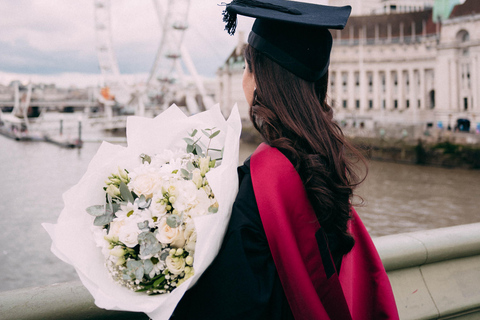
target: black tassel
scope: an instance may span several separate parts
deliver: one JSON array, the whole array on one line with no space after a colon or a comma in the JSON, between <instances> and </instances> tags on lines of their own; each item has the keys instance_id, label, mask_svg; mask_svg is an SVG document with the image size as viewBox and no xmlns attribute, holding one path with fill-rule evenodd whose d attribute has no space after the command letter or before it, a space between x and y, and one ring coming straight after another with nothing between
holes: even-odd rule
<instances>
[{"instance_id":1,"label":"black tassel","mask_svg":"<svg viewBox=\"0 0 480 320\"><path fill-rule=\"evenodd\" d=\"M237 21L237 14L228 12L226 8L222 13L223 15L223 22L226 22L225 29L230 35L234 35L235 31L236 31Z\"/></svg>"},{"instance_id":2,"label":"black tassel","mask_svg":"<svg viewBox=\"0 0 480 320\"><path fill-rule=\"evenodd\" d=\"M237 14L233 12L228 12L228 7L231 5L239 5L249 7L254 7L263 8L296 15L301 15L302 13L298 10L294 8L290 8L283 6L272 4L267 2L263 2L254 0L233 0L230 4L221 3L226 6L226 9L222 11L223 16L223 20L226 24L225 29L230 35L234 35L236 30L237 22Z\"/></svg>"}]
</instances>

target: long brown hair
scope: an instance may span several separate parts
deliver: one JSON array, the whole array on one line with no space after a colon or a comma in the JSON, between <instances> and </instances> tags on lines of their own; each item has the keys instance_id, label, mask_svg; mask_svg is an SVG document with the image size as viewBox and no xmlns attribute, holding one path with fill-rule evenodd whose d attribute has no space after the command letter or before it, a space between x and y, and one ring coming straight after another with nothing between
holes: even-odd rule
<instances>
[{"instance_id":1,"label":"long brown hair","mask_svg":"<svg viewBox=\"0 0 480 320\"><path fill-rule=\"evenodd\" d=\"M354 240L347 230L347 223L350 218L350 200L353 195L353 189L362 181L355 171L355 163L351 157L353 155L365 164L363 157L344 137L341 129L333 120L333 111L326 101L328 82L328 73L316 82L308 82L296 76L268 58L260 52L248 45L245 51L245 56L250 72L253 72L256 85L253 105L250 110L250 116L254 125L268 144L281 150L293 163L302 180L319 222L326 232L335 232L339 238L340 251L344 254L350 251L354 244Z\"/></svg>"}]
</instances>

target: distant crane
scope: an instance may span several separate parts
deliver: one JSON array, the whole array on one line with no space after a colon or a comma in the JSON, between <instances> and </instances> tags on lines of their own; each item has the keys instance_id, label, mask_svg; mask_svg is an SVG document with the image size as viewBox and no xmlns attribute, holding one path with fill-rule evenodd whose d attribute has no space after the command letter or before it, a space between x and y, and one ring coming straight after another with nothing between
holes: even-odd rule
<instances>
[{"instance_id":1,"label":"distant crane","mask_svg":"<svg viewBox=\"0 0 480 320\"><path fill-rule=\"evenodd\" d=\"M111 20L110 0L94 0L95 12L96 47L100 69L106 85L110 88L107 94L103 93L100 98L106 107L107 117L112 118L112 107L114 103L113 97L118 101L134 107L136 115L145 115L145 103L148 99L148 95L152 93L158 95L163 103L163 108L179 93L184 94L187 108L190 113L197 113L201 109L191 90L187 90L187 83L182 65L183 63L194 80L197 89L202 99L203 107L207 108L213 105L213 100L207 95L201 80L187 50L183 44L184 35L188 27L188 14L191 0L153 0L154 7L160 22L160 28L159 33L161 37L157 53L148 78L143 86L141 84L129 85L122 81L121 75L113 47Z\"/></svg>"}]
</instances>

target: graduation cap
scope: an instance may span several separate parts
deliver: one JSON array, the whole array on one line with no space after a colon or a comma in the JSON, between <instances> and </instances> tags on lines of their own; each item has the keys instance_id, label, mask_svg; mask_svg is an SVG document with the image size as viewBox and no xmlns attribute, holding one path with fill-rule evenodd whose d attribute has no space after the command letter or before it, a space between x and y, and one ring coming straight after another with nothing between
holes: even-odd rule
<instances>
[{"instance_id":1,"label":"graduation cap","mask_svg":"<svg viewBox=\"0 0 480 320\"><path fill-rule=\"evenodd\" d=\"M316 81L326 74L329 65L331 48L333 42L332 37L328 29L343 29L351 12L351 6L338 7L319 5L294 1L278 0L234 0L223 10L225 29L229 34L233 35L236 28L238 14L250 17L256 18L248 38L248 43L254 48L261 52L286 69L298 76L308 81Z\"/></svg>"}]
</instances>

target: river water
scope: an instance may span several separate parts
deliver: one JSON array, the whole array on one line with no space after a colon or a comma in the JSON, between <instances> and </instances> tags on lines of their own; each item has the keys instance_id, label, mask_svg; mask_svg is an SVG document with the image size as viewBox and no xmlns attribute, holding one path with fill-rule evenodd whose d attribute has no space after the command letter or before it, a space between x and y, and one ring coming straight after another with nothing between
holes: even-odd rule
<instances>
[{"instance_id":1,"label":"river water","mask_svg":"<svg viewBox=\"0 0 480 320\"><path fill-rule=\"evenodd\" d=\"M50 252L50 238L41 226L42 222L55 223L63 207L62 193L77 183L85 171L89 162L99 147L99 143L86 143L82 149L65 149L43 142L18 142L0 136L0 217L1 221L0 244L0 291L4 291L33 286L39 286L78 279L73 268L61 261ZM370 171L367 179L357 193L365 199L365 206L357 208L372 236L377 236L478 222L477 203L480 193L480 171L426 167L382 162L370 162ZM256 147L251 145L243 145L241 151L242 162Z\"/></svg>"}]
</instances>

